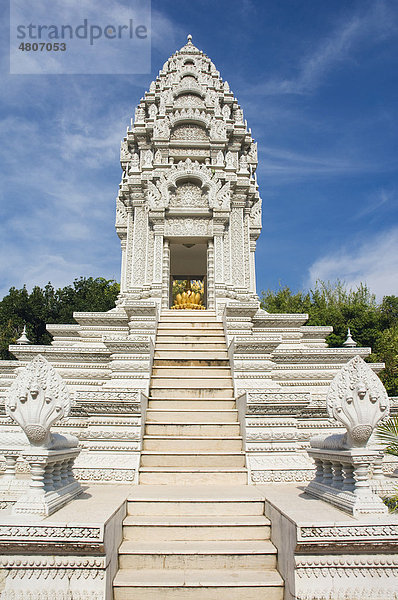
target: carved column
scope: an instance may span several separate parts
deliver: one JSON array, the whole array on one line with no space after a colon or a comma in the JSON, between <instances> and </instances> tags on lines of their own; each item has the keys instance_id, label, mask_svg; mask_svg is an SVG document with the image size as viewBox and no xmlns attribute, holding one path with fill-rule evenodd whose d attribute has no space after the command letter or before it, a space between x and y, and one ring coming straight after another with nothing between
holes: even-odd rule
<instances>
[{"instance_id":1,"label":"carved column","mask_svg":"<svg viewBox=\"0 0 398 600\"><path fill-rule=\"evenodd\" d=\"M148 222L147 245L147 257L146 262L147 266L145 276L145 283L148 290L149 290L152 284L153 280L154 251L154 235L153 230L150 224Z\"/></svg>"},{"instance_id":2,"label":"carved column","mask_svg":"<svg viewBox=\"0 0 398 600\"><path fill-rule=\"evenodd\" d=\"M216 288L222 286L223 283L225 287L224 264L224 225L226 218L222 215L218 215L214 214L213 219L214 248L214 262L215 280L215 284Z\"/></svg>"},{"instance_id":3,"label":"carved column","mask_svg":"<svg viewBox=\"0 0 398 600\"><path fill-rule=\"evenodd\" d=\"M245 246L244 233L243 210L245 203L245 199L233 199L230 218L231 251L231 265L232 283L237 290L244 290L245 286L245 261L244 250Z\"/></svg>"},{"instance_id":4,"label":"carved column","mask_svg":"<svg viewBox=\"0 0 398 600\"><path fill-rule=\"evenodd\" d=\"M121 239L121 249L122 253L121 262L121 274L120 293L124 293L126 289L127 285L126 278L126 255L127 243L127 239L123 239L122 241Z\"/></svg>"},{"instance_id":5,"label":"carved column","mask_svg":"<svg viewBox=\"0 0 398 600\"><path fill-rule=\"evenodd\" d=\"M212 240L208 240L207 255L207 308L210 310L214 310L215 306L215 290L214 267L214 241Z\"/></svg>"},{"instance_id":6,"label":"carved column","mask_svg":"<svg viewBox=\"0 0 398 600\"><path fill-rule=\"evenodd\" d=\"M159 298L162 297L163 263L163 245L164 227L165 223L164 218L164 210L149 210L149 219L152 226L151 234L153 239L151 244L152 250L151 273L147 277L151 279L152 296Z\"/></svg>"},{"instance_id":7,"label":"carved column","mask_svg":"<svg viewBox=\"0 0 398 600\"><path fill-rule=\"evenodd\" d=\"M224 241L224 276L226 284L226 287L231 289L233 288L231 266L232 259L231 240L231 227L229 222L225 228Z\"/></svg>"},{"instance_id":8,"label":"carved column","mask_svg":"<svg viewBox=\"0 0 398 600\"><path fill-rule=\"evenodd\" d=\"M16 476L16 465L20 452L16 450L14 451L8 450L4 452L5 464L5 471L3 477L3 482L6 480L14 480Z\"/></svg>"},{"instance_id":9,"label":"carved column","mask_svg":"<svg viewBox=\"0 0 398 600\"><path fill-rule=\"evenodd\" d=\"M154 252L153 275L153 284L162 284L162 265L163 243L163 237L164 225L161 223L156 223L153 225L154 237Z\"/></svg>"},{"instance_id":10,"label":"carved column","mask_svg":"<svg viewBox=\"0 0 398 600\"><path fill-rule=\"evenodd\" d=\"M145 275L147 259L147 247L148 221L147 212L144 205L143 200L135 202L134 225L133 252L133 261L132 286L135 291L139 292L145 283Z\"/></svg>"},{"instance_id":11,"label":"carved column","mask_svg":"<svg viewBox=\"0 0 398 600\"><path fill-rule=\"evenodd\" d=\"M162 273L162 309L169 309L169 300L170 290L169 292L170 284L170 244L168 239L163 239L163 250Z\"/></svg>"},{"instance_id":12,"label":"carved column","mask_svg":"<svg viewBox=\"0 0 398 600\"><path fill-rule=\"evenodd\" d=\"M245 207L243 213L244 242L244 260L245 282L245 287L252 292L251 264L250 255L251 255L250 248L250 208Z\"/></svg>"},{"instance_id":13,"label":"carved column","mask_svg":"<svg viewBox=\"0 0 398 600\"><path fill-rule=\"evenodd\" d=\"M256 283L255 262L255 261L256 240L251 239L250 242L250 291L256 294Z\"/></svg>"},{"instance_id":14,"label":"carved column","mask_svg":"<svg viewBox=\"0 0 398 600\"><path fill-rule=\"evenodd\" d=\"M132 276L133 254L133 247L134 225L134 209L132 206L128 206L126 210L127 210L127 234L126 243L125 266L125 290L131 289L132 283Z\"/></svg>"}]
</instances>

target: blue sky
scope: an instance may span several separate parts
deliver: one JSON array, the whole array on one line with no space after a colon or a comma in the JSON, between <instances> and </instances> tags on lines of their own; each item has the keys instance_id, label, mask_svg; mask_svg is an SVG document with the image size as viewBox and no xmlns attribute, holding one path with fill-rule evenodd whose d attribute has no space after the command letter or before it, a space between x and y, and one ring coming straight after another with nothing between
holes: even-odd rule
<instances>
[{"instance_id":1,"label":"blue sky","mask_svg":"<svg viewBox=\"0 0 398 600\"><path fill-rule=\"evenodd\" d=\"M76 276L100 276L119 279L120 247L114 228L115 198L120 180L119 147L135 106L167 58L185 43L187 34L192 33L194 43L212 59L239 101L259 147L258 177L263 204L263 231L258 243L257 258L258 290L287 285L294 289L309 288L317 278L328 280L343 279L350 287L365 281L380 298L385 294L398 294L398 4L397 0L312 2L308 0L152 0L152 74L140 75L9 75L8 8L3 1L0 71L0 298L12 287L43 285L50 281L57 287L71 283ZM115 14L129 5L127 0L96 0L110 5Z\"/></svg>"}]
</instances>

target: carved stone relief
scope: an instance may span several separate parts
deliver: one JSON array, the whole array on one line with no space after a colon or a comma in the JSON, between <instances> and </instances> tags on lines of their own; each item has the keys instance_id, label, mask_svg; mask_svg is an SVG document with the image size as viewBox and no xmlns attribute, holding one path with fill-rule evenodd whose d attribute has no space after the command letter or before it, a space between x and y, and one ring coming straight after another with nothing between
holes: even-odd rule
<instances>
[{"instance_id":1,"label":"carved stone relief","mask_svg":"<svg viewBox=\"0 0 398 600\"><path fill-rule=\"evenodd\" d=\"M175 141L208 141L209 137L208 133L205 128L200 126L196 124L181 124L175 126L171 133L170 140Z\"/></svg>"},{"instance_id":2,"label":"carved stone relief","mask_svg":"<svg viewBox=\"0 0 398 600\"><path fill-rule=\"evenodd\" d=\"M179 207L204 207L208 205L207 194L203 191L199 185L191 182L186 182L177 185L175 193L171 195L170 202L170 206Z\"/></svg>"},{"instance_id":3,"label":"carved stone relief","mask_svg":"<svg viewBox=\"0 0 398 600\"><path fill-rule=\"evenodd\" d=\"M209 219L193 218L168 218L165 222L165 235L170 236L210 236L211 234L211 222Z\"/></svg>"},{"instance_id":4,"label":"carved stone relief","mask_svg":"<svg viewBox=\"0 0 398 600\"><path fill-rule=\"evenodd\" d=\"M181 94L176 100L174 104L175 108L191 108L189 107L198 108L204 108L205 104L201 97L193 94Z\"/></svg>"}]
</instances>

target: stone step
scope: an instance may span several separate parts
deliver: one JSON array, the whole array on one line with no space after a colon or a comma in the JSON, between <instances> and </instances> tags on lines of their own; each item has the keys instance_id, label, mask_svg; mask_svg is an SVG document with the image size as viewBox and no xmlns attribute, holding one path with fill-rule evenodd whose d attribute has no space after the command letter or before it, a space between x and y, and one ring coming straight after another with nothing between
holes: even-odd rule
<instances>
[{"instance_id":1,"label":"stone step","mask_svg":"<svg viewBox=\"0 0 398 600\"><path fill-rule=\"evenodd\" d=\"M193 322L215 322L222 323L216 320L216 315L215 311L200 311L178 310L172 310L168 312L161 312L159 322L184 322L188 323Z\"/></svg>"},{"instance_id":2,"label":"stone step","mask_svg":"<svg viewBox=\"0 0 398 600\"><path fill-rule=\"evenodd\" d=\"M150 396L155 399L156 398L182 399L186 399L190 398L195 399L217 399L222 398L231 400L233 397L233 386L221 388L206 387L193 387L191 386L182 388L168 387L163 386L158 388L155 386L151 386L150 391Z\"/></svg>"},{"instance_id":3,"label":"stone step","mask_svg":"<svg viewBox=\"0 0 398 600\"><path fill-rule=\"evenodd\" d=\"M213 452L208 452L197 450L195 452L189 451L159 451L143 450L141 453L141 467L163 467L184 467L188 468L201 467L224 467L239 468L245 466L245 452L229 452L225 451Z\"/></svg>"},{"instance_id":4,"label":"stone step","mask_svg":"<svg viewBox=\"0 0 398 600\"><path fill-rule=\"evenodd\" d=\"M189 354L187 354L187 349L180 350L162 349L156 349L154 353L154 358L170 361L171 360L180 360L189 361L189 364L199 364L192 361L210 361L210 364L218 364L213 361L220 360L228 361L228 354L226 350L210 350L193 348L189 350Z\"/></svg>"},{"instance_id":5,"label":"stone step","mask_svg":"<svg viewBox=\"0 0 398 600\"><path fill-rule=\"evenodd\" d=\"M188 342L193 343L205 342L208 343L226 343L224 334L219 334L205 335L201 332L199 332L194 335L192 332L183 334L179 331L177 334L175 331L168 333L158 332L157 335L156 342L161 344L168 343L179 343L183 342L184 344Z\"/></svg>"},{"instance_id":6,"label":"stone step","mask_svg":"<svg viewBox=\"0 0 398 600\"><path fill-rule=\"evenodd\" d=\"M195 368L200 367L204 368L219 367L223 368L228 367L230 370L230 364L228 359L206 358L208 359L194 359L190 356L186 355L180 358L154 358L153 364L153 368L162 367L183 368Z\"/></svg>"},{"instance_id":7,"label":"stone step","mask_svg":"<svg viewBox=\"0 0 398 600\"><path fill-rule=\"evenodd\" d=\"M176 388L222 388L233 388L232 377L223 375L210 375L199 377L192 375L185 375L179 372L174 373L174 377L166 377L162 375L152 375L150 384L152 388L160 388L164 387L169 388L173 387Z\"/></svg>"},{"instance_id":8,"label":"stone step","mask_svg":"<svg viewBox=\"0 0 398 600\"><path fill-rule=\"evenodd\" d=\"M141 485L180 485L184 486L207 485L211 486L216 485L246 485L248 481L248 476L247 469L241 468L214 468L216 469L196 467L192 469L180 467L140 467L139 472L139 480Z\"/></svg>"},{"instance_id":9,"label":"stone step","mask_svg":"<svg viewBox=\"0 0 398 600\"><path fill-rule=\"evenodd\" d=\"M214 409L232 409L236 408L236 402L232 399L219 399L209 398L205 399L189 398L182 399L172 398L155 398L151 397L148 404L149 408L154 409L156 408L165 409L171 408L176 409L180 408L193 410L198 409L203 409L207 408Z\"/></svg>"},{"instance_id":10,"label":"stone step","mask_svg":"<svg viewBox=\"0 0 398 600\"><path fill-rule=\"evenodd\" d=\"M179 517L151 516L127 516L123 523L123 536L125 540L145 542L164 541L169 543L169 553L174 551L173 541L201 541L206 542L215 541L269 540L270 526L268 519L264 516L183 516ZM141 543L137 550L142 551ZM198 550L202 549L199 544Z\"/></svg>"},{"instance_id":11,"label":"stone step","mask_svg":"<svg viewBox=\"0 0 398 600\"><path fill-rule=\"evenodd\" d=\"M207 317L204 315L199 318L195 318L191 317L187 318L181 315L183 314L178 312L178 316L174 317L160 317L159 324L167 324L170 328L174 325L180 324L186 327L201 327L205 326L214 327L223 326L222 322L216 319L215 316L211 317Z\"/></svg>"},{"instance_id":12,"label":"stone step","mask_svg":"<svg viewBox=\"0 0 398 600\"><path fill-rule=\"evenodd\" d=\"M121 569L116 575L113 583L114 589L114 600L212 600L228 598L228 600L283 600L283 580L275 570L229 570L225 569L213 570L200 570L144 569L140 570L130 569Z\"/></svg>"},{"instance_id":13,"label":"stone step","mask_svg":"<svg viewBox=\"0 0 398 600\"><path fill-rule=\"evenodd\" d=\"M173 450L178 451L198 450L205 451L212 453L213 451L217 452L221 451L232 452L234 451L241 452L243 443L241 436L231 437L191 437L185 436L179 437L165 436L167 437L153 436L145 434L143 442L143 450L169 451Z\"/></svg>"},{"instance_id":14,"label":"stone step","mask_svg":"<svg viewBox=\"0 0 398 600\"><path fill-rule=\"evenodd\" d=\"M152 371L152 376L174 377L172 378L190 376L199 378L202 377L212 377L216 376L221 377L227 377L231 378L231 371L229 366L222 367L214 366L184 366L180 365L176 366L170 366L154 365Z\"/></svg>"},{"instance_id":15,"label":"stone step","mask_svg":"<svg viewBox=\"0 0 398 600\"><path fill-rule=\"evenodd\" d=\"M216 410L204 409L191 410L171 409L167 409L163 410L159 409L152 409L148 408L146 414L148 423L174 422L175 424L188 422L191 423L202 423L231 422L238 422L238 411L235 409Z\"/></svg>"},{"instance_id":16,"label":"stone step","mask_svg":"<svg viewBox=\"0 0 398 600\"><path fill-rule=\"evenodd\" d=\"M206 337L215 335L216 336L222 336L225 340L225 335L223 326L214 323L210 324L190 324L176 323L172 324L158 323L157 336L171 335L178 338L185 335L202 336Z\"/></svg>"},{"instance_id":17,"label":"stone step","mask_svg":"<svg viewBox=\"0 0 398 600\"><path fill-rule=\"evenodd\" d=\"M216 342L209 342L203 339L199 341L192 342L183 340L179 340L165 341L156 339L155 351L167 350L168 351L188 351L192 350L201 351L205 350L209 353L215 351L226 351L226 345L225 340Z\"/></svg>"},{"instance_id":18,"label":"stone step","mask_svg":"<svg viewBox=\"0 0 398 600\"><path fill-rule=\"evenodd\" d=\"M152 540L147 540L143 529L147 526L137 527L137 533L134 538L123 542L119 549L119 568L124 569L250 569L258 570L276 568L276 549L270 541L266 540L235 541L228 538L222 541L193 540L189 541L181 540L168 542L162 538L157 539L155 529L152 533ZM167 535L167 531L163 532L160 526L159 534ZM125 528L131 533L135 526ZM140 538L140 532L144 537Z\"/></svg>"},{"instance_id":19,"label":"stone step","mask_svg":"<svg viewBox=\"0 0 398 600\"><path fill-rule=\"evenodd\" d=\"M164 437L168 436L191 437L203 437L205 438L220 435L228 437L240 435L240 424L222 423L213 424L191 423L176 424L174 423L161 423L157 424L147 423L145 432L149 435L159 436Z\"/></svg>"},{"instance_id":20,"label":"stone step","mask_svg":"<svg viewBox=\"0 0 398 600\"><path fill-rule=\"evenodd\" d=\"M209 488L200 486L185 488L179 492L179 487L149 486L138 491L142 493L139 497L130 497L127 502L127 514L131 516L155 516L163 519L168 516L173 517L203 516L207 518L210 516L223 517L264 516L264 501L242 495L233 488L223 486L216 495L206 493ZM142 490L148 489L148 494L143 496ZM227 493L230 489L234 490L232 494Z\"/></svg>"},{"instance_id":21,"label":"stone step","mask_svg":"<svg viewBox=\"0 0 398 600\"><path fill-rule=\"evenodd\" d=\"M222 323L218 322L182 322L178 321L174 322L170 321L159 321L157 330L159 333L164 331L177 332L185 332L185 331L193 333L200 332L209 332L213 331L217 334L224 333L224 328Z\"/></svg>"}]
</instances>

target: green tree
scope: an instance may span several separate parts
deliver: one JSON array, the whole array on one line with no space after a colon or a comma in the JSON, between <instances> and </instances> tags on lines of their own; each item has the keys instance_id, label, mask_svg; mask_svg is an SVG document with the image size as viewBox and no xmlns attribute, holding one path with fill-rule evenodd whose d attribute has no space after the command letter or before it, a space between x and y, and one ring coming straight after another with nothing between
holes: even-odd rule
<instances>
[{"instance_id":1,"label":"green tree","mask_svg":"<svg viewBox=\"0 0 398 600\"><path fill-rule=\"evenodd\" d=\"M25 287L18 289L12 287L0 303L0 357L5 360L14 358L8 351L8 346L17 340L25 324L26 324L28 338L35 344L50 344L51 336L46 330L46 323L74 323L73 312L91 311L105 312L114 307L119 290L119 284L113 280L108 280L104 278L90 278L78 278L71 285L55 290L51 283L42 288L35 286L30 294Z\"/></svg>"},{"instance_id":2,"label":"green tree","mask_svg":"<svg viewBox=\"0 0 398 600\"><path fill-rule=\"evenodd\" d=\"M384 384L390 395L398 395L398 323L381 332L377 341L375 348L375 354L381 361L385 363L385 369L379 374Z\"/></svg>"},{"instance_id":3,"label":"green tree","mask_svg":"<svg viewBox=\"0 0 398 600\"><path fill-rule=\"evenodd\" d=\"M272 290L262 291L261 307L268 312L273 313L309 313L311 306L311 301L310 294L299 291L294 295L288 286L278 288L280 289L276 292Z\"/></svg>"},{"instance_id":4,"label":"green tree","mask_svg":"<svg viewBox=\"0 0 398 600\"><path fill-rule=\"evenodd\" d=\"M282 287L276 291L268 290L262 294L261 307L270 312L288 312L309 313L308 325L329 325L333 326L333 332L325 339L330 347L341 347L345 340L349 326L353 337L359 346L371 347L373 351L368 360L372 362L385 362L386 366L385 370L381 373L381 377L390 395L398 395L397 353L398 303L398 296L386 296L379 305L375 297L366 285L360 284L355 290L349 289L341 282L332 283L319 281L311 291L305 293L300 291L294 294L288 287Z\"/></svg>"}]
</instances>

